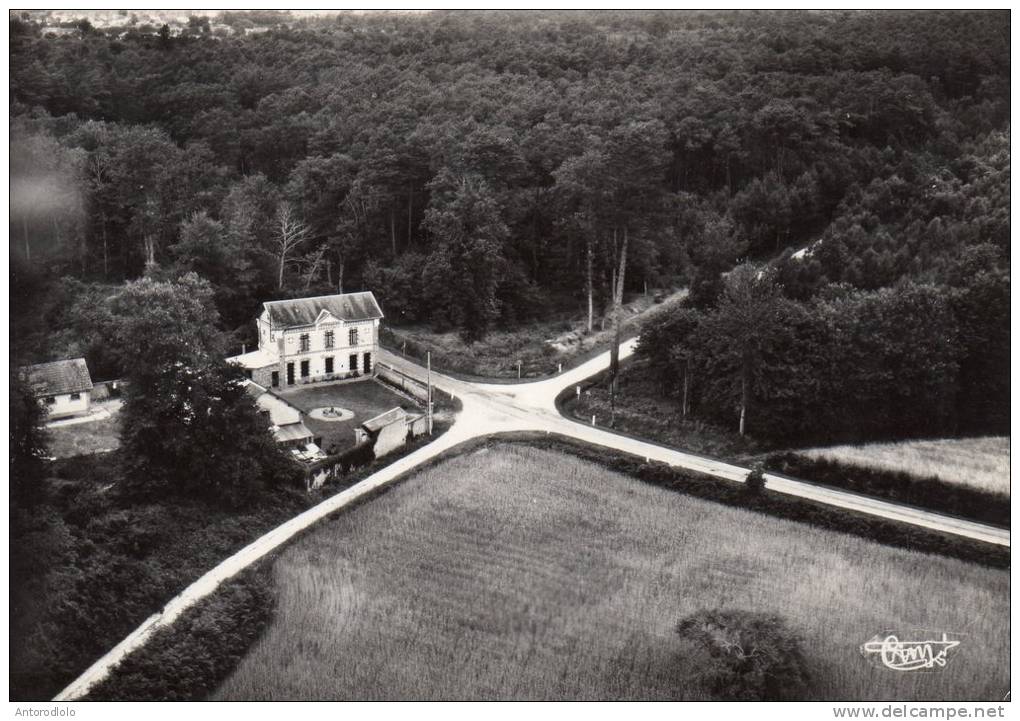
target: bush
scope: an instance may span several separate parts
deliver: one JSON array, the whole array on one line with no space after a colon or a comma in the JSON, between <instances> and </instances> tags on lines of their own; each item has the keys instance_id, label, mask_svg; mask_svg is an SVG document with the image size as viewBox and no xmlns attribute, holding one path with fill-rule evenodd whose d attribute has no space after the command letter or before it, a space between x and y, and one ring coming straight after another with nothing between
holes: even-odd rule
<instances>
[{"instance_id":1,"label":"bush","mask_svg":"<svg viewBox=\"0 0 1020 721\"><path fill-rule=\"evenodd\" d=\"M766 487L766 482L763 463L756 463L745 479L744 488L746 493L751 496L759 496L763 495Z\"/></svg>"},{"instance_id":2,"label":"bush","mask_svg":"<svg viewBox=\"0 0 1020 721\"><path fill-rule=\"evenodd\" d=\"M802 698L807 687L809 675L799 639L782 618L773 615L739 610L728 611L702 610L680 621L676 630L682 638L696 645L709 658L703 666L702 679L710 692L719 700L738 701L790 701Z\"/></svg>"}]
</instances>

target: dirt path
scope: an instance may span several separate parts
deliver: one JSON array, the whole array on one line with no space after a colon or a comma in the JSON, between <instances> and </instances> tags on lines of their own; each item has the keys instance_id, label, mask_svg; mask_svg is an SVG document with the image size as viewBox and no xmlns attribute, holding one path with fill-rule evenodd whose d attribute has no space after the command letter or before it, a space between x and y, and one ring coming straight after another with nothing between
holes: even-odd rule
<instances>
[{"instance_id":1,"label":"dirt path","mask_svg":"<svg viewBox=\"0 0 1020 721\"><path fill-rule=\"evenodd\" d=\"M81 698L130 652L142 646L155 631L170 624L184 611L213 592L221 584L319 520L467 440L511 431L546 431L732 481L743 482L749 469L623 436L563 418L554 405L558 394L609 367L609 351L553 378L523 384L486 384L460 380L432 372L434 386L459 398L464 406L450 429L433 442L383 468L362 481L288 521L234 554L194 582L64 689L54 700L67 701ZM1010 531L851 493L825 488L766 473L767 484L771 490L862 513L1008 547ZM379 360L415 377L425 378L425 368L381 348ZM621 344L620 359L633 355L637 338Z\"/></svg>"}]
</instances>

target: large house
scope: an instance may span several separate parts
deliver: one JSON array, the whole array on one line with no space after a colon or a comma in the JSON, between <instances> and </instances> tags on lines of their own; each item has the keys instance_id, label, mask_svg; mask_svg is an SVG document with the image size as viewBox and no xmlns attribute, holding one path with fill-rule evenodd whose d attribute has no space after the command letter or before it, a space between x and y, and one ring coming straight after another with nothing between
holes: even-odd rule
<instances>
[{"instance_id":1,"label":"large house","mask_svg":"<svg viewBox=\"0 0 1020 721\"><path fill-rule=\"evenodd\" d=\"M379 323L383 315L372 292L360 292L317 297L265 302L261 314L256 321L260 343L257 350L232 357L227 360L243 367L252 381L268 388L287 387L314 381L331 380L369 374L373 371L378 345Z\"/></svg>"},{"instance_id":2,"label":"large house","mask_svg":"<svg viewBox=\"0 0 1020 721\"><path fill-rule=\"evenodd\" d=\"M57 418L84 415L89 412L93 384L84 358L76 358L22 367L21 371L34 396L41 400L50 418Z\"/></svg>"}]
</instances>

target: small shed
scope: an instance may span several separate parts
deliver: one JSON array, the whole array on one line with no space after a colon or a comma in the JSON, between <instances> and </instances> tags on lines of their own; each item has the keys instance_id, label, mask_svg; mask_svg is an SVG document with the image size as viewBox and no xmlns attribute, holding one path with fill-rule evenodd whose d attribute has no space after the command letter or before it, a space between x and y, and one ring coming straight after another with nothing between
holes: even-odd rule
<instances>
[{"instance_id":1,"label":"small shed","mask_svg":"<svg viewBox=\"0 0 1020 721\"><path fill-rule=\"evenodd\" d=\"M34 396L41 400L50 418L55 418L86 415L90 409L90 392L94 387L84 358L75 358L28 366L20 369Z\"/></svg>"},{"instance_id":2,"label":"small shed","mask_svg":"<svg viewBox=\"0 0 1020 721\"><path fill-rule=\"evenodd\" d=\"M427 420L425 414L415 413L410 413L403 408L397 407L364 422L359 428L355 429L355 438L358 445L367 442L372 442L375 457L381 457L404 445L409 438L423 435L427 430Z\"/></svg>"}]
</instances>

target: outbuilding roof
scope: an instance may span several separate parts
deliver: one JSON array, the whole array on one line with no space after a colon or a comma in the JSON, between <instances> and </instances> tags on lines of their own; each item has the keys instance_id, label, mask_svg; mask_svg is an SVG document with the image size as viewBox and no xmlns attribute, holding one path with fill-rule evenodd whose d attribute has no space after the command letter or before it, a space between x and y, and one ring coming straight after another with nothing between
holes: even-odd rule
<instances>
[{"instance_id":1,"label":"outbuilding roof","mask_svg":"<svg viewBox=\"0 0 1020 721\"><path fill-rule=\"evenodd\" d=\"M373 433L384 427L396 422L405 420L407 415L406 411L400 407L396 407L377 416L365 421L362 426L365 430Z\"/></svg>"},{"instance_id":2,"label":"outbuilding roof","mask_svg":"<svg viewBox=\"0 0 1020 721\"><path fill-rule=\"evenodd\" d=\"M305 440L310 441L313 439L313 434L302 421L277 427L274 431L274 435L277 442L288 442Z\"/></svg>"},{"instance_id":3,"label":"outbuilding roof","mask_svg":"<svg viewBox=\"0 0 1020 721\"><path fill-rule=\"evenodd\" d=\"M372 292L371 291L265 302L264 306L268 314L270 323L273 328L284 328L314 325L321 312L325 310L338 319L345 321L362 321L382 318L383 314Z\"/></svg>"},{"instance_id":4,"label":"outbuilding roof","mask_svg":"<svg viewBox=\"0 0 1020 721\"><path fill-rule=\"evenodd\" d=\"M410 412L400 407L396 407L362 423L361 427L370 433L374 433L378 431L382 428L397 422L412 422L417 419L423 417L423 414Z\"/></svg>"},{"instance_id":5,"label":"outbuilding roof","mask_svg":"<svg viewBox=\"0 0 1020 721\"><path fill-rule=\"evenodd\" d=\"M227 362L235 364L247 369L254 370L261 369L278 364L279 358L274 354L263 349L258 349L244 354L228 357Z\"/></svg>"},{"instance_id":6,"label":"outbuilding roof","mask_svg":"<svg viewBox=\"0 0 1020 721\"><path fill-rule=\"evenodd\" d=\"M29 386L36 397L43 397L89 391L94 387L84 358L75 358L28 366L22 368Z\"/></svg>"},{"instance_id":7,"label":"outbuilding roof","mask_svg":"<svg viewBox=\"0 0 1020 721\"><path fill-rule=\"evenodd\" d=\"M281 427L299 423L301 419L301 411L286 400L251 380L245 382L245 390L255 401L260 410L268 412L273 425Z\"/></svg>"}]
</instances>

